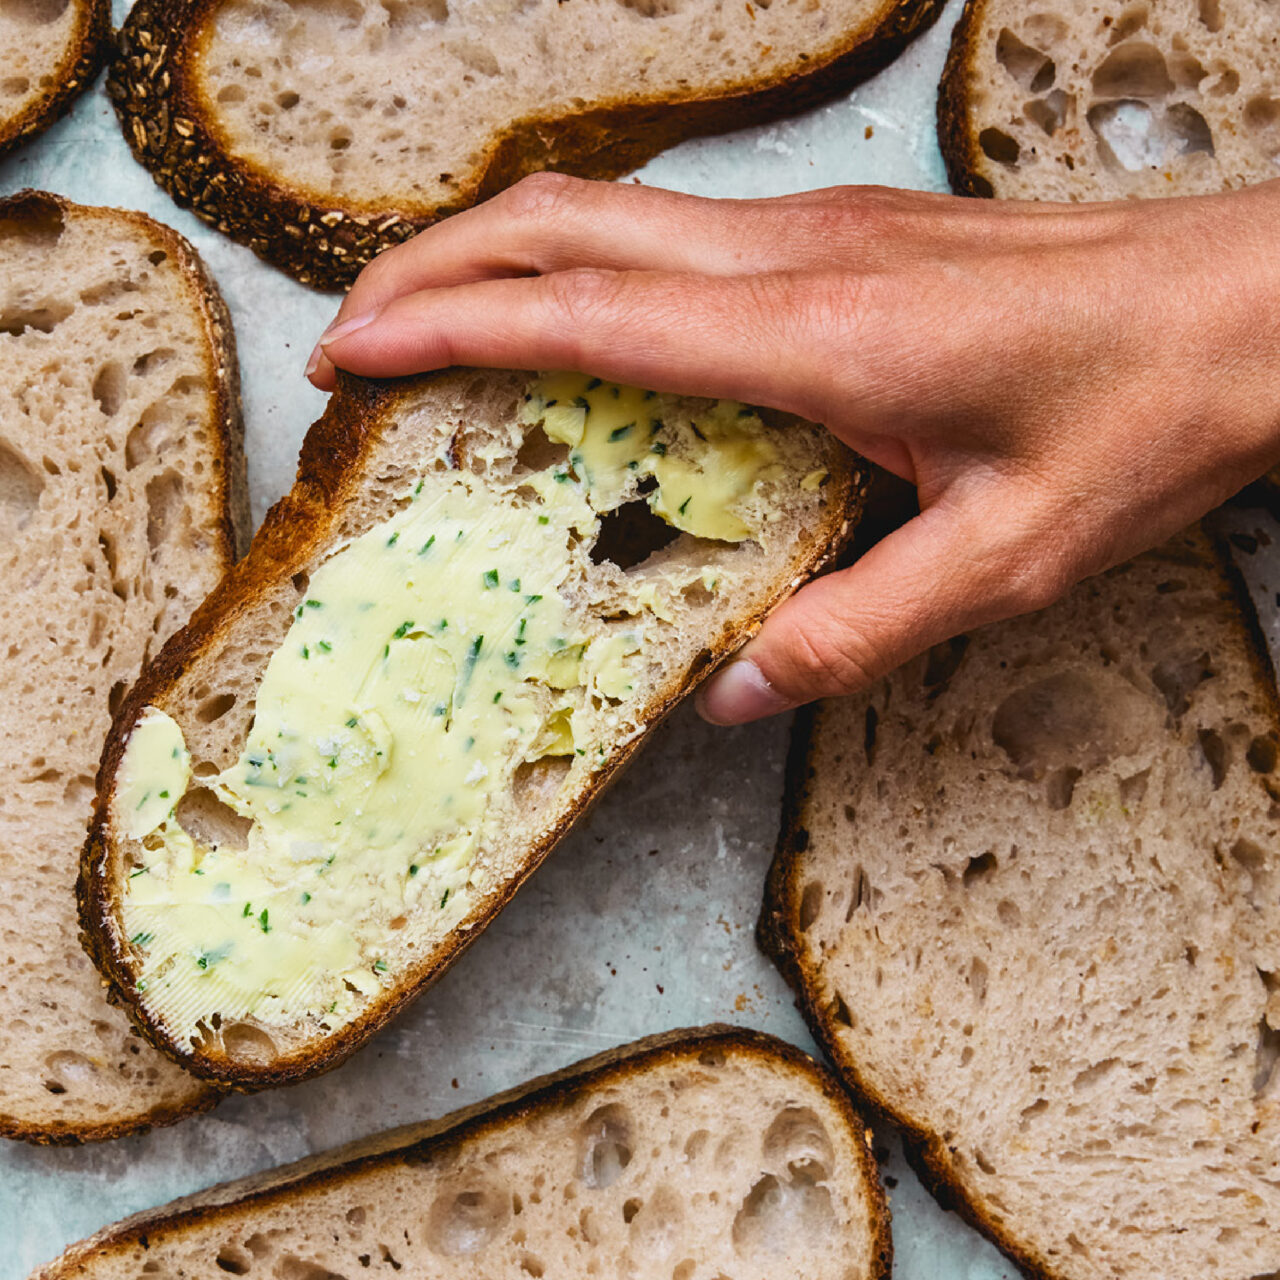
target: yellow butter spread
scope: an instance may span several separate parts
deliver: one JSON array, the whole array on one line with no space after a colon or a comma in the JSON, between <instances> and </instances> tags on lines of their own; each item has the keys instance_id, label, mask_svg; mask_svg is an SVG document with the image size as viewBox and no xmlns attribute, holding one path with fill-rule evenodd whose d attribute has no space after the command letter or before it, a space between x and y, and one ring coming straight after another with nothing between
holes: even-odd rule
<instances>
[{"instance_id":1,"label":"yellow butter spread","mask_svg":"<svg viewBox=\"0 0 1280 1280\"><path fill-rule=\"evenodd\" d=\"M779 473L776 450L756 414L719 402L692 422L672 415L670 398L563 374L534 384L523 415L570 448L569 460L504 486L454 471L417 483L395 515L337 549L315 572L258 689L253 722L240 757L221 773L195 779L180 727L165 713L149 707L129 737L112 805L117 831L143 845L123 891L123 926L142 968L136 987L172 1034L195 1035L215 1012L225 1021L249 1017L271 1026L310 1017L335 1027L393 977L381 951L394 945L410 916L429 911L446 924L468 912L485 874L477 856L493 833L492 809L520 766L548 756L585 757L589 767L607 754L591 737L591 707L623 702L634 693L644 627L670 620L651 582L637 588L635 629L601 625L573 601L574 540L595 535L599 513L636 497L639 480L652 476L649 507L669 523L702 537L739 541L753 532L743 507L761 480ZM218 839L185 820L179 802L183 796L227 814ZM703 569L700 581L714 591L717 576Z\"/></svg>"},{"instance_id":2,"label":"yellow butter spread","mask_svg":"<svg viewBox=\"0 0 1280 1280\"><path fill-rule=\"evenodd\" d=\"M586 486L591 506L598 511L613 509L633 487L649 476L658 483L647 499L651 510L672 526L700 537L737 542L754 533L742 508L761 481L779 475L778 454L758 413L733 401L718 401L687 423L666 413L672 398L575 374L558 374L541 380L533 389L522 416L527 422L541 422L548 438L570 446L569 463Z\"/></svg>"}]
</instances>

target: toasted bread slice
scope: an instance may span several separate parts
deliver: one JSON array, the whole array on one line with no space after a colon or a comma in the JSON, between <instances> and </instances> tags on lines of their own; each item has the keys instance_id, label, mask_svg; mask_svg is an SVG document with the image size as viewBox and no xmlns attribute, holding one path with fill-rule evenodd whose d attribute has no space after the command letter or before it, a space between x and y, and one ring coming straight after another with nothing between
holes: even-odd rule
<instances>
[{"instance_id":1,"label":"toasted bread slice","mask_svg":"<svg viewBox=\"0 0 1280 1280\"><path fill-rule=\"evenodd\" d=\"M1249 605L1208 538L1196 529L1078 588L1044 613L981 629L911 663L862 697L822 705L795 743L791 804L770 881L760 935L798 991L810 1023L855 1094L906 1128L927 1181L1034 1276L1058 1279L1244 1280L1280 1270L1280 1194L1275 1175L1280 1123L1280 728L1274 679Z\"/></svg>"},{"instance_id":2,"label":"toasted bread slice","mask_svg":"<svg viewBox=\"0 0 1280 1280\"><path fill-rule=\"evenodd\" d=\"M234 349L229 316L195 252L178 234L140 214L77 206L52 195L28 192L0 202L0 512L9 624L0 666L6 709L0 756L0 851L5 889L0 914L9 951L2 999L4 1032L0 1044L0 1134L48 1143L109 1137L173 1119L210 1103L214 1094L142 1042L121 1011L108 1006L99 976L78 945L72 889L91 811L94 777L110 720L148 655L157 651L232 562L238 537L247 541L247 509Z\"/></svg>"},{"instance_id":3,"label":"toasted bread slice","mask_svg":"<svg viewBox=\"0 0 1280 1280\"><path fill-rule=\"evenodd\" d=\"M1268 5L1252 0L1152 0L1146 3L1106 0L1085 10L1004 0L969 0L954 34L938 102L940 139L953 187L963 194L1069 201L1207 193L1280 177L1280 92L1274 74L1279 41Z\"/></svg>"},{"instance_id":4,"label":"toasted bread slice","mask_svg":"<svg viewBox=\"0 0 1280 1280\"><path fill-rule=\"evenodd\" d=\"M852 455L821 428L796 421L772 427L748 408L617 388L582 376L458 370L384 385L346 378L304 444L296 487L269 515L249 554L149 669L116 720L103 762L95 824L82 861L81 916L89 949L147 1037L193 1071L244 1089L280 1084L335 1066L448 967L540 863L563 832L695 681L751 634L771 607L835 553L856 518L863 482Z\"/></svg>"},{"instance_id":5,"label":"toasted bread slice","mask_svg":"<svg viewBox=\"0 0 1280 1280\"><path fill-rule=\"evenodd\" d=\"M66 112L76 97L91 83L105 59L110 36L110 0L11 0L0 8L0 146L0 157L43 130Z\"/></svg>"},{"instance_id":6,"label":"toasted bread slice","mask_svg":"<svg viewBox=\"0 0 1280 1280\"><path fill-rule=\"evenodd\" d=\"M136 1216L70 1248L32 1279L130 1280L142 1270L168 1275L353 1276L378 1259L381 1265L416 1277L659 1275L688 1280L732 1273L791 1280L888 1280L891 1262L889 1217L864 1126L834 1079L806 1055L770 1037L725 1026L662 1035L608 1053L441 1120L407 1127Z\"/></svg>"},{"instance_id":7,"label":"toasted bread slice","mask_svg":"<svg viewBox=\"0 0 1280 1280\"><path fill-rule=\"evenodd\" d=\"M549 169L593 177L617 177L685 137L745 126L810 106L879 69L937 16L940 0L839 0L823 4L707 6L671 0L610 0L579 8L549 0L452 6L441 0L141 0L126 20L108 86L134 154L178 202L304 282L325 288L345 286L374 255L440 218L489 197L528 173Z\"/></svg>"}]
</instances>

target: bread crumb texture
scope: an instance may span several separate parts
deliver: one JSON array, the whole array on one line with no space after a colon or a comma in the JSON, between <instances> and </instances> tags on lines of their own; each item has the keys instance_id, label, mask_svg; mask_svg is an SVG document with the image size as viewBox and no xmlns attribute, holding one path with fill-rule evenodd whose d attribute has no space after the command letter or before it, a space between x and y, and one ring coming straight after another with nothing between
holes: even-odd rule
<instances>
[{"instance_id":1,"label":"bread crumb texture","mask_svg":"<svg viewBox=\"0 0 1280 1280\"><path fill-rule=\"evenodd\" d=\"M959 1195L973 1218L1038 1274L1080 1280L1142 1275L1177 1280L1246 1280L1280 1271L1280 803L1275 688L1256 636L1208 539L1197 531L1079 586L1058 606L938 646L862 696L820 708L807 753L808 780L775 869L770 909L815 1024L855 1088L899 1119L920 1139L931 1177Z\"/></svg>"},{"instance_id":2,"label":"bread crumb texture","mask_svg":"<svg viewBox=\"0 0 1280 1280\"><path fill-rule=\"evenodd\" d=\"M0 155L47 126L67 109L72 99L92 81L105 53L109 24L109 0L5 0L0 6Z\"/></svg>"},{"instance_id":3,"label":"bread crumb texture","mask_svg":"<svg viewBox=\"0 0 1280 1280\"><path fill-rule=\"evenodd\" d=\"M144 1215L74 1248L39 1274L39 1279L146 1280L147 1276L236 1276L306 1280L352 1280L371 1275L504 1278L613 1276L649 1280L759 1280L883 1280L888 1275L887 1214L860 1123L828 1078L797 1053L782 1054L758 1036L743 1045L733 1039L697 1040L583 1075L572 1069L561 1083L426 1136L410 1128L372 1141L379 1154L337 1165L338 1152L313 1173L285 1170Z\"/></svg>"},{"instance_id":4,"label":"bread crumb texture","mask_svg":"<svg viewBox=\"0 0 1280 1280\"><path fill-rule=\"evenodd\" d=\"M108 768L107 857L90 868L105 889L104 927L130 1000L172 1052L235 1083L276 1082L282 1070L316 1070L344 1032L343 1053L438 973L493 914L695 674L736 642L840 542L861 493L845 449L812 423L769 424L750 407L646 392L585 377L458 372L382 393L382 406L359 423L367 449L322 509L274 512L261 536L262 577L252 552L241 575L254 585L230 606L214 601L193 655L161 661L165 673L116 728L125 750ZM327 439L352 440L341 392Z\"/></svg>"},{"instance_id":5,"label":"bread crumb texture","mask_svg":"<svg viewBox=\"0 0 1280 1280\"><path fill-rule=\"evenodd\" d=\"M1034 199L1079 200L1208 193L1280 177L1280 29L1270 0L1113 0L1056 4L972 0L956 36L943 90L944 141L953 175L975 194ZM948 110L958 117L947 127Z\"/></svg>"},{"instance_id":6,"label":"bread crumb texture","mask_svg":"<svg viewBox=\"0 0 1280 1280\"><path fill-rule=\"evenodd\" d=\"M201 1100L206 1090L154 1052L106 1001L99 977L78 944L73 886L94 792L94 776L110 719L142 664L184 620L230 562L224 427L226 355L179 238L139 215L84 209L35 193L0 204L0 561L9 601L0 670L5 702L5 731L0 744L0 852L5 890L0 905L5 954L4 1033L0 1046L0 1132L45 1140L72 1139L119 1126L136 1126Z\"/></svg>"}]
</instances>

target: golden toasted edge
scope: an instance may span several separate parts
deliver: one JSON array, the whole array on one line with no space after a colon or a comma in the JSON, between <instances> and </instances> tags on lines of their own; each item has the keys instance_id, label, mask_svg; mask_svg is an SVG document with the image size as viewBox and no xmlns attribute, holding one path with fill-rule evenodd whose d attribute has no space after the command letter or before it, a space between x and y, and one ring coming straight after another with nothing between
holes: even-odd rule
<instances>
[{"instance_id":1,"label":"golden toasted edge","mask_svg":"<svg viewBox=\"0 0 1280 1280\"><path fill-rule=\"evenodd\" d=\"M795 873L798 857L808 848L809 836L806 821L810 785L816 773L810 757L826 716L839 714L834 705L817 704L798 713L788 754L782 820L757 927L757 942L795 992L799 1008L814 1037L859 1108L900 1128L908 1161L936 1200L985 1235L1032 1280L1068 1280L1009 1225L990 1216L952 1164L943 1136L913 1121L905 1105L878 1091L859 1070L856 1054L845 1049L826 1011L818 1006L821 980L815 968L804 960L798 925L801 892ZM1261 625L1244 582L1221 537L1210 527L1203 527L1216 557L1220 599L1226 620L1240 635L1278 731L1280 727L1280 695L1277 691L1276 675Z\"/></svg>"},{"instance_id":2,"label":"golden toasted edge","mask_svg":"<svg viewBox=\"0 0 1280 1280\"><path fill-rule=\"evenodd\" d=\"M172 254L191 295L193 308L201 317L212 362L209 378L214 400L213 423L217 441L210 447L212 465L206 484L216 486L211 503L219 511L217 552L225 569L233 564L239 551L247 545L250 529L248 494L238 370L233 327L227 308L209 271L193 247L175 230L137 211L79 205L55 194L27 189L0 200L0 217L38 206L53 207L64 216L97 219L108 227L122 222L134 225ZM17 1139L40 1145L75 1145L134 1135L175 1122L213 1107L225 1092L206 1082L201 1092L186 1105L153 1107L132 1118L94 1124L30 1124L11 1116L0 1115L0 1138Z\"/></svg>"},{"instance_id":3,"label":"golden toasted edge","mask_svg":"<svg viewBox=\"0 0 1280 1280\"><path fill-rule=\"evenodd\" d=\"M994 189L990 181L979 172L980 154L971 119L970 89L974 63L979 53L977 41L988 0L966 0L961 16L954 27L937 97L937 133L950 184L955 194L979 197L994 197Z\"/></svg>"},{"instance_id":4,"label":"golden toasted edge","mask_svg":"<svg viewBox=\"0 0 1280 1280\"><path fill-rule=\"evenodd\" d=\"M647 730L624 746L609 768L529 851L521 872L506 883L468 930L454 929L437 950L422 959L419 977L388 989L357 1018L337 1031L258 1068L230 1062L225 1056L176 1042L134 997L131 964L117 936L105 835L110 794L129 734L147 705L161 702L178 677L204 656L214 638L234 626L241 611L261 592L304 568L325 545L347 496L362 482L362 465L379 438L381 424L404 395L449 373L445 371L410 379L376 382L343 375L323 414L304 439L295 486L268 513L245 559L233 568L180 632L171 638L131 690L114 719L99 770L93 820L82 856L77 891L84 947L137 1027L150 1042L193 1073L243 1092L299 1081L337 1066L442 975L490 923L609 784L674 706L719 664L759 629L768 613L796 588L835 559L858 521L867 479L859 459L832 438L827 443L832 477L822 520L789 582L781 583L763 609L742 618L702 652L684 675L676 674L640 713Z\"/></svg>"},{"instance_id":5,"label":"golden toasted edge","mask_svg":"<svg viewBox=\"0 0 1280 1280\"><path fill-rule=\"evenodd\" d=\"M564 1103L583 1088L623 1081L703 1053L719 1051L756 1059L763 1067L788 1069L808 1077L845 1121L855 1150L868 1210L868 1232L874 1246L870 1280L889 1280L892 1262L890 1214L870 1145L870 1132L833 1074L798 1049L764 1033L714 1023L706 1027L669 1031L598 1055L436 1120L391 1131L236 1183L228 1183L118 1223L73 1246L32 1276L31 1280L58 1280L84 1274L84 1269L113 1250L131 1248L146 1236L188 1230L221 1218L230 1219L244 1209L267 1210L298 1192L357 1181L365 1173L404 1163L425 1161L445 1146L468 1141L505 1127L516 1128L538 1111Z\"/></svg>"},{"instance_id":6,"label":"golden toasted edge","mask_svg":"<svg viewBox=\"0 0 1280 1280\"><path fill-rule=\"evenodd\" d=\"M829 50L762 78L683 98L620 98L571 114L517 119L490 141L465 184L450 201L436 205L404 203L369 206L329 202L276 180L270 172L232 156L214 123L203 116L189 76L189 60L203 22L221 0L138 0L118 34L106 85L132 153L179 204L305 284L321 289L344 289L373 257L444 217L487 199L529 173L549 168L585 177L617 178L684 138L736 129L807 109L847 89L884 67L940 14L944 0L881 0L879 11L861 27L839 33Z\"/></svg>"},{"instance_id":7,"label":"golden toasted edge","mask_svg":"<svg viewBox=\"0 0 1280 1280\"><path fill-rule=\"evenodd\" d=\"M93 81L106 58L110 47L110 0L72 0L78 20L61 62L52 74L53 84L48 90L11 117L0 119L0 159L47 128L67 112L74 101Z\"/></svg>"}]
</instances>

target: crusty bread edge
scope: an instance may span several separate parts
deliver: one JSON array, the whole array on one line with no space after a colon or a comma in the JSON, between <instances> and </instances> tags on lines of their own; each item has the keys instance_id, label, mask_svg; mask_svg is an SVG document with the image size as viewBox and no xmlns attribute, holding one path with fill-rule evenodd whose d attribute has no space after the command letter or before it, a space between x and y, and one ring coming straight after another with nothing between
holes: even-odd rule
<instances>
[{"instance_id":1,"label":"crusty bread edge","mask_svg":"<svg viewBox=\"0 0 1280 1280\"><path fill-rule=\"evenodd\" d=\"M433 954L429 968L418 979L387 989L358 1017L314 1046L282 1055L267 1066L255 1069L176 1041L131 995L135 975L116 923L106 844L109 797L128 736L146 706L162 699L177 678L265 587L301 571L327 540L349 494L363 482L362 465L378 441L381 423L411 388L447 375L447 371L414 379L374 382L339 374L339 388L303 442L296 484L269 512L248 553L165 647L132 689L115 718L104 749L92 826L83 852L77 890L84 946L146 1039L192 1072L245 1092L288 1083L334 1068L442 975L503 908L671 710L694 686L756 631L774 606L836 557L858 519L866 480L856 457L832 440L828 451L833 470L822 520L814 531L807 556L758 611L726 627L683 673L676 673L639 714L648 728L620 749L608 771L532 846L520 871L487 900L485 910L460 923Z\"/></svg>"},{"instance_id":2,"label":"crusty bread edge","mask_svg":"<svg viewBox=\"0 0 1280 1280\"><path fill-rule=\"evenodd\" d=\"M702 1027L669 1031L602 1053L437 1119L396 1129L236 1182L223 1184L158 1208L137 1214L69 1247L62 1255L33 1274L30 1280L64 1280L84 1275L95 1260L111 1249L133 1246L157 1230L180 1231L232 1216L248 1207L264 1211L301 1190L324 1189L359 1179L364 1173L402 1164L426 1162L441 1148L469 1141L505 1127L517 1127L541 1109L567 1102L580 1090L625 1081L695 1054L718 1050L755 1057L766 1067L782 1066L806 1075L842 1117L852 1138L868 1209L867 1231L873 1245L869 1280L889 1280L892 1264L890 1213L870 1144L870 1131L830 1071L793 1046L763 1033L717 1023Z\"/></svg>"},{"instance_id":3,"label":"crusty bread edge","mask_svg":"<svg viewBox=\"0 0 1280 1280\"><path fill-rule=\"evenodd\" d=\"M816 1040L861 1109L901 1130L906 1159L941 1206L957 1213L1003 1251L1031 1280L1068 1280L1009 1226L997 1222L967 1187L964 1176L956 1171L942 1136L913 1122L905 1108L883 1094L860 1072L855 1055L847 1051L816 998L822 986L819 977L804 960L798 925L801 889L794 874L798 857L808 847L809 833L804 824L810 784L814 776L810 750L823 721L824 705L816 703L797 714L787 760L783 813L774 858L769 870L756 941L794 991L797 1005ZM1273 720L1280 726L1280 703L1275 670L1253 601L1222 537L1209 524L1204 526L1218 561L1224 605L1234 604L1238 612L1232 621L1239 626L1255 676L1265 692Z\"/></svg>"},{"instance_id":4,"label":"crusty bread edge","mask_svg":"<svg viewBox=\"0 0 1280 1280\"><path fill-rule=\"evenodd\" d=\"M219 487L212 500L221 510L216 551L227 566L247 544L250 526L238 369L233 328L227 308L205 264L191 245L175 230L137 211L79 205L49 192L26 189L0 200L0 218L38 205L51 206L62 214L100 219L105 223L128 222L167 247L194 298L194 308L201 317L208 348L215 362L210 378L213 394L216 441L209 450L219 464L206 481ZM134 1119L98 1124L34 1125L0 1115L0 1137L44 1145L74 1145L132 1135L172 1123L215 1106L223 1091L209 1085L188 1105L151 1108Z\"/></svg>"},{"instance_id":5,"label":"crusty bread edge","mask_svg":"<svg viewBox=\"0 0 1280 1280\"><path fill-rule=\"evenodd\" d=\"M106 85L132 152L175 201L305 284L324 289L343 289L374 256L444 217L488 198L529 173L549 167L586 177L618 178L682 139L761 123L815 106L882 69L940 14L944 0L882 0L879 14L869 24L849 33L821 61L804 57L754 84L745 79L725 88L680 99L616 99L560 116L530 116L515 121L489 142L469 184L443 205L337 203L277 181L269 172L231 155L215 124L203 118L187 69L192 50L185 33L197 30L215 0L138 0L117 36L117 51ZM548 164L553 147L559 159Z\"/></svg>"},{"instance_id":6,"label":"crusty bread edge","mask_svg":"<svg viewBox=\"0 0 1280 1280\"><path fill-rule=\"evenodd\" d=\"M979 172L980 153L970 120L970 85L973 59L977 56L977 37L985 11L987 0L966 0L965 6L952 32L948 54L940 82L937 100L937 133L950 185L956 194L983 198L994 196L993 184Z\"/></svg>"},{"instance_id":7,"label":"crusty bread edge","mask_svg":"<svg viewBox=\"0 0 1280 1280\"><path fill-rule=\"evenodd\" d=\"M0 159L29 139L42 132L67 112L74 101L93 81L106 58L110 45L110 0L72 0L77 10L77 24L62 60L52 74L53 86L19 112L0 124Z\"/></svg>"}]
</instances>

